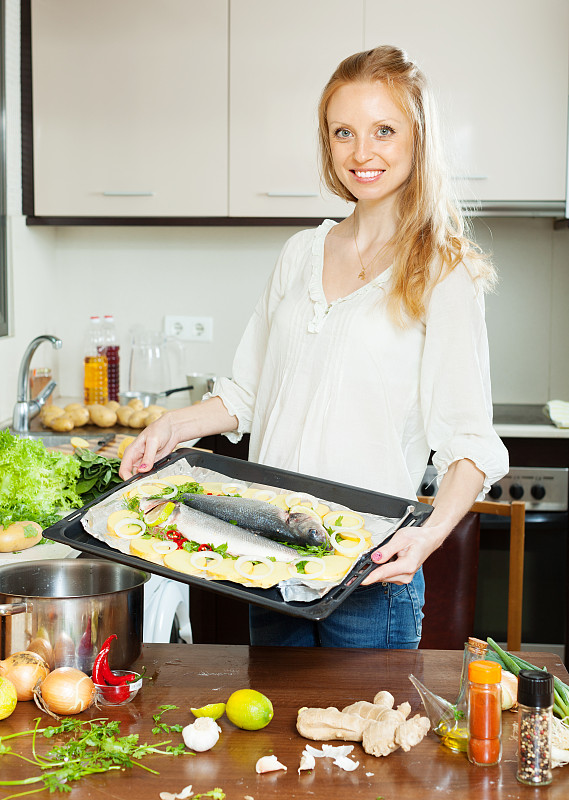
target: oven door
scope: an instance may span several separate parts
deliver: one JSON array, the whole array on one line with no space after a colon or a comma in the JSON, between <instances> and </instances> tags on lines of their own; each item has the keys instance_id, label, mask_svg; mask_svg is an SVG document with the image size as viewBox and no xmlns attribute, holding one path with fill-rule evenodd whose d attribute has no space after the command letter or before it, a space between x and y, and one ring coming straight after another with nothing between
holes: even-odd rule
<instances>
[{"instance_id":1,"label":"oven door","mask_svg":"<svg viewBox=\"0 0 569 800\"><path fill-rule=\"evenodd\" d=\"M550 650L557 653L563 660L566 639L567 573L567 542L569 534L569 517L567 511L555 512L526 511L523 608L522 619L522 649ZM509 562L509 519L490 515L481 515L480 554L474 635L485 640L489 636L500 642L506 642Z\"/></svg>"}]
</instances>

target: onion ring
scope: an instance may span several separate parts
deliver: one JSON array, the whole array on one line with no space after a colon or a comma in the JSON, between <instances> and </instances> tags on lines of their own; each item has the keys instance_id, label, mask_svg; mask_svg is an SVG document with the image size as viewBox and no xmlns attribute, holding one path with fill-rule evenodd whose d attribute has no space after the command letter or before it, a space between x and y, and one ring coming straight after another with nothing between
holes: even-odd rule
<instances>
[{"instance_id":1,"label":"onion ring","mask_svg":"<svg viewBox=\"0 0 569 800\"><path fill-rule=\"evenodd\" d=\"M221 484L221 491L226 495L233 496L238 495L242 495L247 489L246 485L238 482L228 483Z\"/></svg>"},{"instance_id":2,"label":"onion ring","mask_svg":"<svg viewBox=\"0 0 569 800\"><path fill-rule=\"evenodd\" d=\"M157 541L152 543L152 549L159 554L166 554L175 550L178 549L176 543L169 541Z\"/></svg>"},{"instance_id":3,"label":"onion ring","mask_svg":"<svg viewBox=\"0 0 569 800\"><path fill-rule=\"evenodd\" d=\"M197 569L201 571L207 571L208 568L207 563L207 559L218 561L222 561L223 557L221 554L214 551L206 550L208 551L192 552L190 559L190 564ZM196 558L205 559L204 565L202 566L196 562Z\"/></svg>"},{"instance_id":4,"label":"onion ring","mask_svg":"<svg viewBox=\"0 0 569 800\"><path fill-rule=\"evenodd\" d=\"M316 510L320 502L313 496L307 493L298 493L291 493L286 496L285 500L289 509L293 506L303 506L309 503L308 507Z\"/></svg>"},{"instance_id":5,"label":"onion ring","mask_svg":"<svg viewBox=\"0 0 569 800\"><path fill-rule=\"evenodd\" d=\"M356 534L358 538L358 542L355 546L349 547L345 547L337 542L337 535L342 532L342 528L335 528L332 532L330 539L333 548L342 555L349 557L357 556L361 551L361 546L365 541L365 537L363 534L352 531L348 531L352 534Z\"/></svg>"},{"instance_id":6,"label":"onion ring","mask_svg":"<svg viewBox=\"0 0 569 800\"><path fill-rule=\"evenodd\" d=\"M273 499L277 496L276 492L266 489L257 490L253 496L254 499L266 501L268 502Z\"/></svg>"},{"instance_id":7,"label":"onion ring","mask_svg":"<svg viewBox=\"0 0 569 800\"><path fill-rule=\"evenodd\" d=\"M170 493L161 495L161 499L168 499L175 496L177 494L178 488L172 483L166 480L160 479L151 480L151 479L139 483L137 487L141 494L146 497L152 496L156 492L145 492L143 489L144 486L165 486L170 488Z\"/></svg>"},{"instance_id":8,"label":"onion ring","mask_svg":"<svg viewBox=\"0 0 569 800\"><path fill-rule=\"evenodd\" d=\"M243 577L247 579L253 579L253 576L242 569L243 564L255 561L261 562L267 566L268 570L266 574L260 577L266 578L270 576L274 569L274 563L269 558L262 556L241 556L234 562L235 570Z\"/></svg>"},{"instance_id":9,"label":"onion ring","mask_svg":"<svg viewBox=\"0 0 569 800\"><path fill-rule=\"evenodd\" d=\"M139 538L146 532L146 524L138 518L134 517L127 517L115 523L114 527L115 533L119 538L127 540ZM140 532L133 534L121 533L122 528L128 525L136 525L140 527Z\"/></svg>"},{"instance_id":10,"label":"onion ring","mask_svg":"<svg viewBox=\"0 0 569 800\"><path fill-rule=\"evenodd\" d=\"M298 556L289 566L289 570L293 576L297 576L302 575L303 578L316 579L320 577L325 572L325 565L322 559L314 556L305 556L307 557ZM294 572L290 567L296 567L297 564L307 562L317 563L321 568L319 572L313 573L299 573L295 568Z\"/></svg>"}]
</instances>

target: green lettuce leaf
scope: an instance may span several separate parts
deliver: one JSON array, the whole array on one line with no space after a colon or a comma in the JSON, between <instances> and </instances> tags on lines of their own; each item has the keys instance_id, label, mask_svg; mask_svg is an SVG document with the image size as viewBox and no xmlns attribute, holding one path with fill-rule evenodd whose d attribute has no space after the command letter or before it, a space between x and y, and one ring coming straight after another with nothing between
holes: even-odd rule
<instances>
[{"instance_id":1,"label":"green lettuce leaf","mask_svg":"<svg viewBox=\"0 0 569 800\"><path fill-rule=\"evenodd\" d=\"M37 522L44 528L54 523L71 510L82 506L83 502L77 492L77 481L80 471L78 462L73 456L48 450L42 441L12 436L7 429L0 430L0 524L5 526L17 521L27 520Z\"/></svg>"}]
</instances>

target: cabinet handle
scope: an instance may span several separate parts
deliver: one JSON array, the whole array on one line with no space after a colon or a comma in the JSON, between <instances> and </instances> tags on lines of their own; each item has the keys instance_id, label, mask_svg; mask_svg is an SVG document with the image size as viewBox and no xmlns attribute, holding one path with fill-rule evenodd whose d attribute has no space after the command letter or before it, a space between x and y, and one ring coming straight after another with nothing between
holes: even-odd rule
<instances>
[{"instance_id":1,"label":"cabinet handle","mask_svg":"<svg viewBox=\"0 0 569 800\"><path fill-rule=\"evenodd\" d=\"M267 191L265 194L269 197L287 197L291 198L296 197L300 198L303 197L319 197L318 193L306 192L301 192L275 191Z\"/></svg>"},{"instance_id":2,"label":"cabinet handle","mask_svg":"<svg viewBox=\"0 0 569 800\"><path fill-rule=\"evenodd\" d=\"M155 195L155 192L151 191L103 191L101 195L108 197L151 197Z\"/></svg>"},{"instance_id":3,"label":"cabinet handle","mask_svg":"<svg viewBox=\"0 0 569 800\"><path fill-rule=\"evenodd\" d=\"M483 175L455 175L457 176L452 176L452 180L487 180L489 176Z\"/></svg>"}]
</instances>

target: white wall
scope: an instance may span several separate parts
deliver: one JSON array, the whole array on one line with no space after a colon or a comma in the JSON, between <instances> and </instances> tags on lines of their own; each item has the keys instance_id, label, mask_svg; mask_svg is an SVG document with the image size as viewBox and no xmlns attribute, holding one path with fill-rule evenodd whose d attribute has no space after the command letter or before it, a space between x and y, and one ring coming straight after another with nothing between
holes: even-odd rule
<instances>
[{"instance_id":1,"label":"white wall","mask_svg":"<svg viewBox=\"0 0 569 800\"><path fill-rule=\"evenodd\" d=\"M295 228L106 228L102 227L28 228L21 214L19 96L19 12L17 0L7 0L8 201L12 308L10 336L0 340L0 363L4 380L0 381L0 421L11 417L19 362L29 340L42 332L61 336L64 348L56 353L46 344L41 346L34 361L36 366L51 365L62 396L80 398L82 377L82 339L90 314L114 313L122 346L123 386L126 379L129 331L135 324L158 330L165 314L213 316L215 337L211 344L186 344L179 372L171 377L174 385L186 371L230 374L233 349L282 245ZM569 399L569 230L553 231L552 219L477 219L474 226L479 243L493 252L501 278L497 293L487 299L487 311L495 402L543 403L552 398Z\"/></svg>"}]
</instances>

